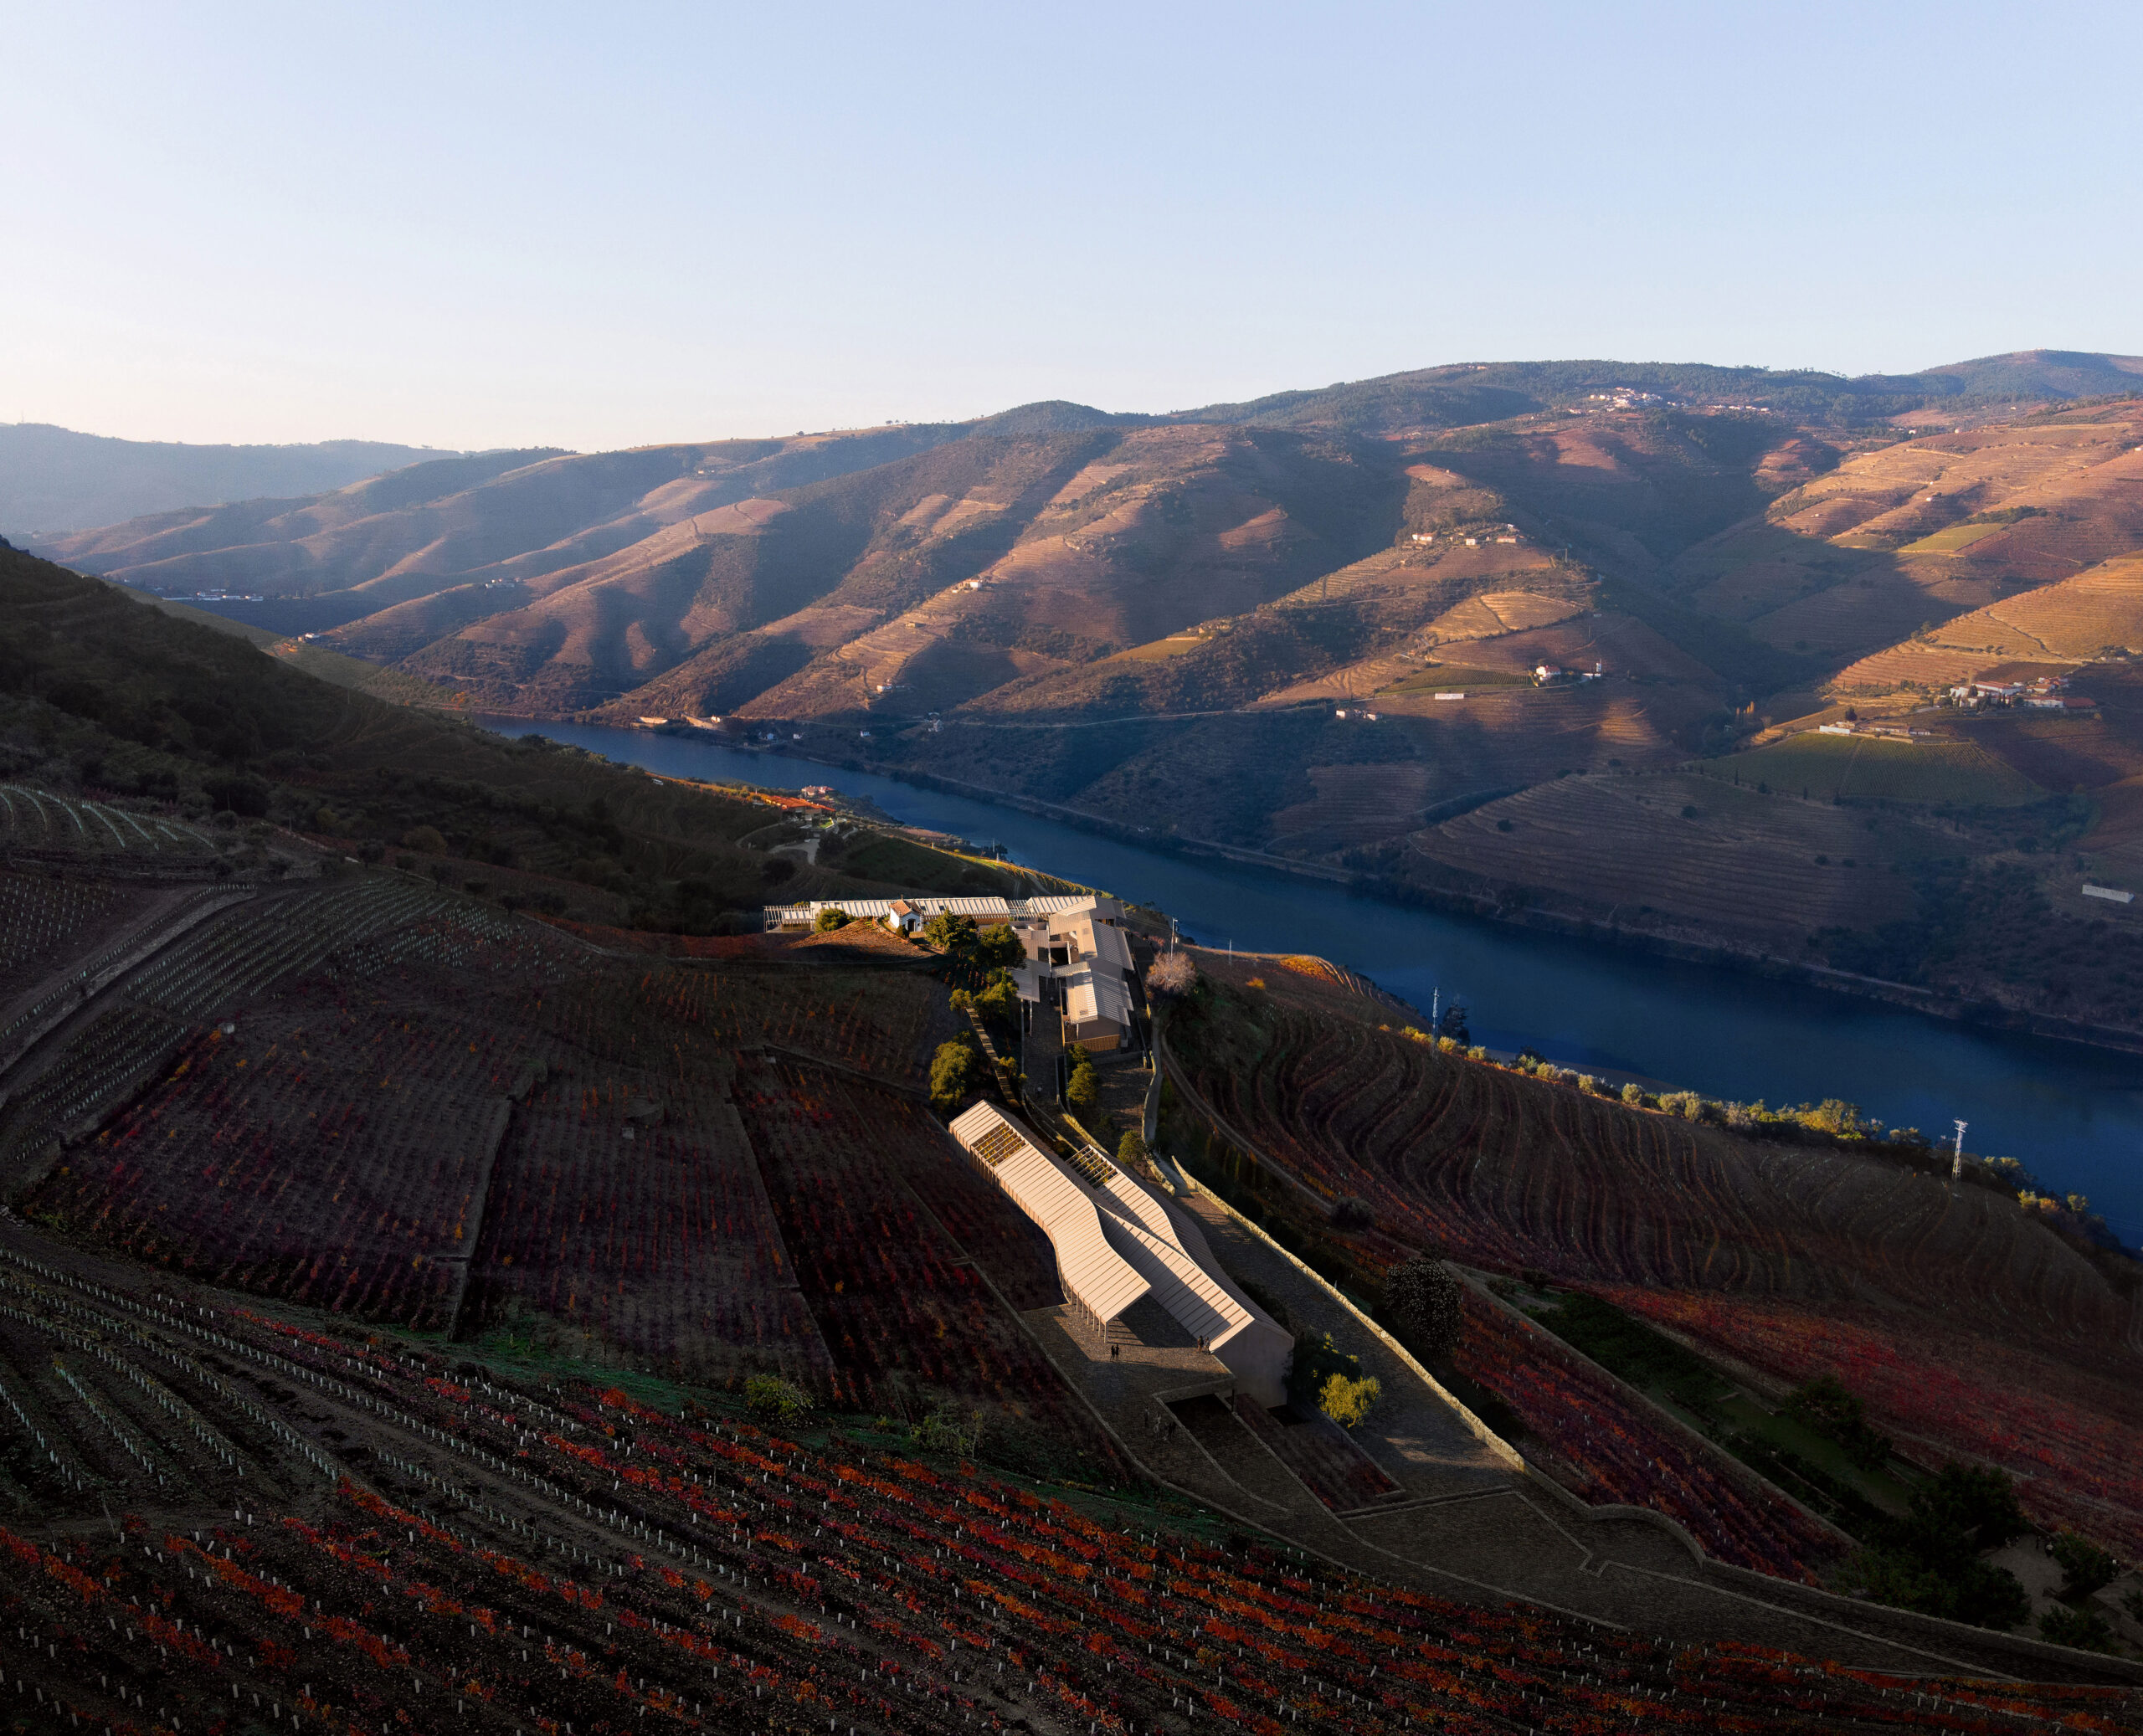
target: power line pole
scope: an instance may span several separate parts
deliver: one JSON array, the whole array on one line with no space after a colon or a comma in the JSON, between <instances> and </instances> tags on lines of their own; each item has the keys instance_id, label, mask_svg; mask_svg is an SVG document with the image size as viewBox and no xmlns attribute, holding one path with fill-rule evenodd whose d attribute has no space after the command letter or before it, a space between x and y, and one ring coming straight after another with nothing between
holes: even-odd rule
<instances>
[{"instance_id":1,"label":"power line pole","mask_svg":"<svg viewBox=\"0 0 2143 1736\"><path fill-rule=\"evenodd\" d=\"M1955 1131L1955 1148L1953 1154L1952 1180L1961 1179L1962 1172L1962 1140L1969 1123L1961 1118L1954 1121Z\"/></svg>"}]
</instances>

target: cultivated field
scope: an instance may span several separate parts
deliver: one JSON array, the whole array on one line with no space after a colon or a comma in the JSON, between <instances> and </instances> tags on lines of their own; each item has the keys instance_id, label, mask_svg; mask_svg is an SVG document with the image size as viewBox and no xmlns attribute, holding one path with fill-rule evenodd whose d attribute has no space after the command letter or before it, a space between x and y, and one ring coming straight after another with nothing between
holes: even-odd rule
<instances>
[{"instance_id":1,"label":"cultivated field","mask_svg":"<svg viewBox=\"0 0 2143 1736\"><path fill-rule=\"evenodd\" d=\"M765 1426L666 1392L553 1379L23 1264L0 1270L0 1338L11 1365L61 1359L9 1400L67 1412L69 1467L131 1504L116 1526L54 1474L53 1505L0 1528L0 1552L15 1569L6 1683L26 1728L271 1728L638 1729L650 1719L682 1729L953 1733L977 1728L1393 1731L1434 1727L1475 1736L1523 1728L1583 1736L1636 1717L1785 1736L1864 1724L1904 1729L2007 1728L2021 1719L2110 1732L2137 1716L2134 1689L1881 1677L1734 1642L1676 1646L1525 1607L1463 1604L1306 1559L1180 1513L1042 1492L861 1430ZM95 1463L74 1458L77 1427L100 1441ZM160 1467L166 1486L116 1444L123 1438Z\"/></svg>"},{"instance_id":2,"label":"cultivated field","mask_svg":"<svg viewBox=\"0 0 2143 1736\"><path fill-rule=\"evenodd\" d=\"M1781 791L1803 792L1817 801L1837 798L1921 804L2000 806L2029 803L2046 794L2004 759L1971 741L1940 738L1902 742L1870 736L1835 737L1805 731L1761 748L1707 763L1707 772L1714 778L1736 777L1744 783L1765 783Z\"/></svg>"},{"instance_id":3,"label":"cultivated field","mask_svg":"<svg viewBox=\"0 0 2143 1736\"><path fill-rule=\"evenodd\" d=\"M1830 923L1857 923L1909 912L1911 890L1889 867L1932 847L1909 823L1885 819L1871 832L1868 817L1800 796L1799 779L1768 794L1755 788L1765 750L1724 762L1719 773L1566 778L1532 788L1411 835L1390 849L1452 869L1551 893L1594 916L1642 927L1649 912L1779 943Z\"/></svg>"},{"instance_id":4,"label":"cultivated field","mask_svg":"<svg viewBox=\"0 0 2143 1736\"><path fill-rule=\"evenodd\" d=\"M2143 1433L2143 1294L2117 1288L2102 1266L2007 1195L1831 1148L1761 1142L1446 1055L1387 1029L1390 1009L1297 973L1265 970L1266 990L1241 988L1258 964L1200 954L1200 968L1238 985L1228 1008L1172 1021L1169 1046L1224 1121L1325 1201L1356 1194L1373 1204L1376 1228L1344 1237L1372 1271L1419 1247L1442 1249L1472 1265L1611 1290L1657 1313L1702 1307L1748 1360L1786 1379L1803 1379L1825 1356L1830 1333L1871 1333L1899 1358L1896 1377L1863 1392L1886 1428L1925 1442L1925 1452L1990 1456L2031 1477L2025 1499L2061 1523L2100 1503L2087 1528L2125 1550L2143 1543L2143 1490L2131 1471ZM1770 1312L1804 1320L1795 1358L1782 1360L1731 1322ZM1935 1401L1935 1383L1969 1369L1982 1384L1982 1405ZM1993 1452L2037 1409L2028 1453Z\"/></svg>"}]
</instances>

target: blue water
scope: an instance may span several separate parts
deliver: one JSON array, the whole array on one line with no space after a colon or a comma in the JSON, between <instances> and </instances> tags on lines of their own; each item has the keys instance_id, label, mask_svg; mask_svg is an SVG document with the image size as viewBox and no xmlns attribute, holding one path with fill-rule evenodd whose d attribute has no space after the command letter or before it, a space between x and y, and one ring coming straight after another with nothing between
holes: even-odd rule
<instances>
[{"instance_id":1,"label":"blue water","mask_svg":"<svg viewBox=\"0 0 2143 1736\"><path fill-rule=\"evenodd\" d=\"M1253 867L1180 860L974 799L920 788L886 777L663 735L600 727L482 719L506 734L539 732L658 773L791 788L817 783L871 799L900 820L1003 845L1010 859L1163 909L1202 944L1315 953L1355 969L1426 1010L1435 992L1467 1005L1474 1041L1508 1050L1529 1042L1560 1065L1640 1075L1719 1098L1786 1103L1840 1097L1892 1125L1913 1125L1947 1141L1955 1117L1967 1120L1966 1150L2017 1157L2051 1191L2084 1193L2126 1244L2143 1245L2143 1060L2084 1046L1971 1029L1940 1019L1801 985L1507 928L1483 920L1401 908Z\"/></svg>"}]
</instances>

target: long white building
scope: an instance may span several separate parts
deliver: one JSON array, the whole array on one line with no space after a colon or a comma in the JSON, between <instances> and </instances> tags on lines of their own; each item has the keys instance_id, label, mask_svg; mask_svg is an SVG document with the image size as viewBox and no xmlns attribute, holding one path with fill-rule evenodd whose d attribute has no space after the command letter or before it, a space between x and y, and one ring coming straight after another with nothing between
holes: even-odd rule
<instances>
[{"instance_id":1,"label":"long white building","mask_svg":"<svg viewBox=\"0 0 2143 1736\"><path fill-rule=\"evenodd\" d=\"M953 1137L1051 1238L1066 1295L1102 1328L1149 1295L1233 1374L1240 1389L1268 1408L1283 1404L1292 1339L1225 1275L1195 1221L1175 1205L1158 1197L1097 1153L1088 1151L1069 1161L1046 1149L1020 1126L989 1103L979 1103L951 1122Z\"/></svg>"},{"instance_id":2,"label":"long white building","mask_svg":"<svg viewBox=\"0 0 2143 1736\"><path fill-rule=\"evenodd\" d=\"M909 932L939 913L971 917L979 925L1009 922L1017 917L1051 915L1092 903L1092 894L1046 895L1011 901L998 896L951 896L917 893L886 898L843 898L815 900L799 904L768 907L763 910L763 927L770 931L811 929L820 912L838 908L853 919L881 922Z\"/></svg>"}]
</instances>

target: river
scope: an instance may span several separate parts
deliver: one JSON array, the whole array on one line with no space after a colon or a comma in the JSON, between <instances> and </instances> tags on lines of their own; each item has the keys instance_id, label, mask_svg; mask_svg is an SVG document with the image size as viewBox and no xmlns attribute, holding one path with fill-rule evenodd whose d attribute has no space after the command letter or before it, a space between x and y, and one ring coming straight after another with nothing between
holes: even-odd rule
<instances>
[{"instance_id":1,"label":"river","mask_svg":"<svg viewBox=\"0 0 2143 1736\"><path fill-rule=\"evenodd\" d=\"M2143 1060L2081 1045L1983 1030L1808 986L1505 927L1486 920L1403 908L1272 871L1146 850L1058 822L873 774L664 735L603 727L488 718L479 721L504 734L541 733L660 773L789 788L819 783L871 800L901 821L1002 845L1010 859L1164 910L1204 945L1316 953L1354 969L1426 1010L1436 994L1467 1006L1474 1041L1506 1050L1529 1043L1562 1066L1637 1075L1717 1097L1779 1103L1842 1097L1892 1125L1914 1125L1946 1142L1958 1117L1967 1121L1966 1150L2019 1158L2049 1191L2084 1193L2126 1245L2143 1245Z\"/></svg>"}]
</instances>

